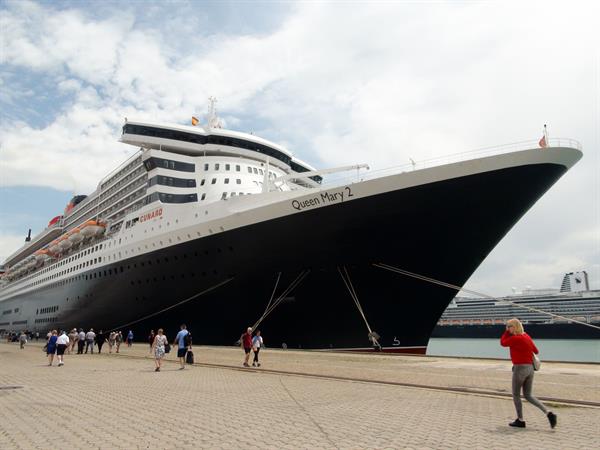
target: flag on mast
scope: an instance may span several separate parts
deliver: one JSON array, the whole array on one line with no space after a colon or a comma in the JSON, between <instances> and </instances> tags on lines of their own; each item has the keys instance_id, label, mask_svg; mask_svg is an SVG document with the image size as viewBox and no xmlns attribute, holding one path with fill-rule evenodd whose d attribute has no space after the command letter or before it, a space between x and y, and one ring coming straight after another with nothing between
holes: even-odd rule
<instances>
[{"instance_id":1,"label":"flag on mast","mask_svg":"<svg viewBox=\"0 0 600 450\"><path fill-rule=\"evenodd\" d=\"M196 117L192 116L191 122L193 126L196 126L199 122L199 121Z\"/></svg>"},{"instance_id":2,"label":"flag on mast","mask_svg":"<svg viewBox=\"0 0 600 450\"><path fill-rule=\"evenodd\" d=\"M545 123L544 125L544 129L542 138L539 140L538 145L542 148L546 148L548 143L547 138L547 128Z\"/></svg>"}]
</instances>

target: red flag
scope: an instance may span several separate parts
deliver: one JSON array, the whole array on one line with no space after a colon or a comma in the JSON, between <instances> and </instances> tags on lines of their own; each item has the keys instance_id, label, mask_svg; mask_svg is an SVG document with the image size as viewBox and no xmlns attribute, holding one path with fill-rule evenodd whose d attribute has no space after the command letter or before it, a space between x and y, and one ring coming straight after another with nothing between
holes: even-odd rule
<instances>
[{"instance_id":1,"label":"red flag","mask_svg":"<svg viewBox=\"0 0 600 450\"><path fill-rule=\"evenodd\" d=\"M546 148L547 146L545 135L539 140L539 142L538 143L541 148Z\"/></svg>"}]
</instances>

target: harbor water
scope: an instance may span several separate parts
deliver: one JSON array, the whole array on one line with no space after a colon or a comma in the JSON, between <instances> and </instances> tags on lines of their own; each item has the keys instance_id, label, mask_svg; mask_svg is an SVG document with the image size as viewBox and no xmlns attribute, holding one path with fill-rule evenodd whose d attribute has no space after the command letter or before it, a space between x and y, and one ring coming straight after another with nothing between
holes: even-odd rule
<instances>
[{"instance_id":1,"label":"harbor water","mask_svg":"<svg viewBox=\"0 0 600 450\"><path fill-rule=\"evenodd\" d=\"M509 359L509 348L500 347L499 339L455 338L431 338L427 350L427 355L436 356L487 357ZM600 340L596 339L534 339L539 350L541 359L551 361L580 362L587 362L600 363Z\"/></svg>"}]
</instances>

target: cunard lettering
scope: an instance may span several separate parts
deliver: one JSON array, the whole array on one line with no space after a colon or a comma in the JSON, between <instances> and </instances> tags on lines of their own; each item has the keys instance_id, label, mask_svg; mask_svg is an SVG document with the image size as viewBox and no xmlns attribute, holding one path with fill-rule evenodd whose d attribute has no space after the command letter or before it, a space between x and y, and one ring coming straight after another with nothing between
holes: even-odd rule
<instances>
[{"instance_id":1,"label":"cunard lettering","mask_svg":"<svg viewBox=\"0 0 600 450\"><path fill-rule=\"evenodd\" d=\"M144 222L162 216L162 212L163 212L162 208L159 208L151 212L144 214L140 217L139 222Z\"/></svg>"}]
</instances>

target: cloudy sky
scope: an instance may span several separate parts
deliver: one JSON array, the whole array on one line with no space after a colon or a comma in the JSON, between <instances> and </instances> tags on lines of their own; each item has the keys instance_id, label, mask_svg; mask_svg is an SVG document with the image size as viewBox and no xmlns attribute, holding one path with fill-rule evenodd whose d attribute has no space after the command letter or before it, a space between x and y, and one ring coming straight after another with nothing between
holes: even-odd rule
<instances>
[{"instance_id":1,"label":"cloudy sky","mask_svg":"<svg viewBox=\"0 0 600 450\"><path fill-rule=\"evenodd\" d=\"M473 275L466 287L494 295L509 294L512 287L557 287L566 271L587 270L594 288L600 288L600 42L598 2L426 2L342 2L111 1L38 2L0 0L0 261L21 245L28 228L39 233L50 218L61 213L71 195L91 192L100 179L131 154L133 148L117 142L124 117L182 123L205 112L209 95L218 97L217 107L228 128L253 132L287 147L298 157L317 167L364 163L383 168L479 148L540 137L545 122L552 137L571 137L582 143L585 157L532 208Z\"/></svg>"}]
</instances>

